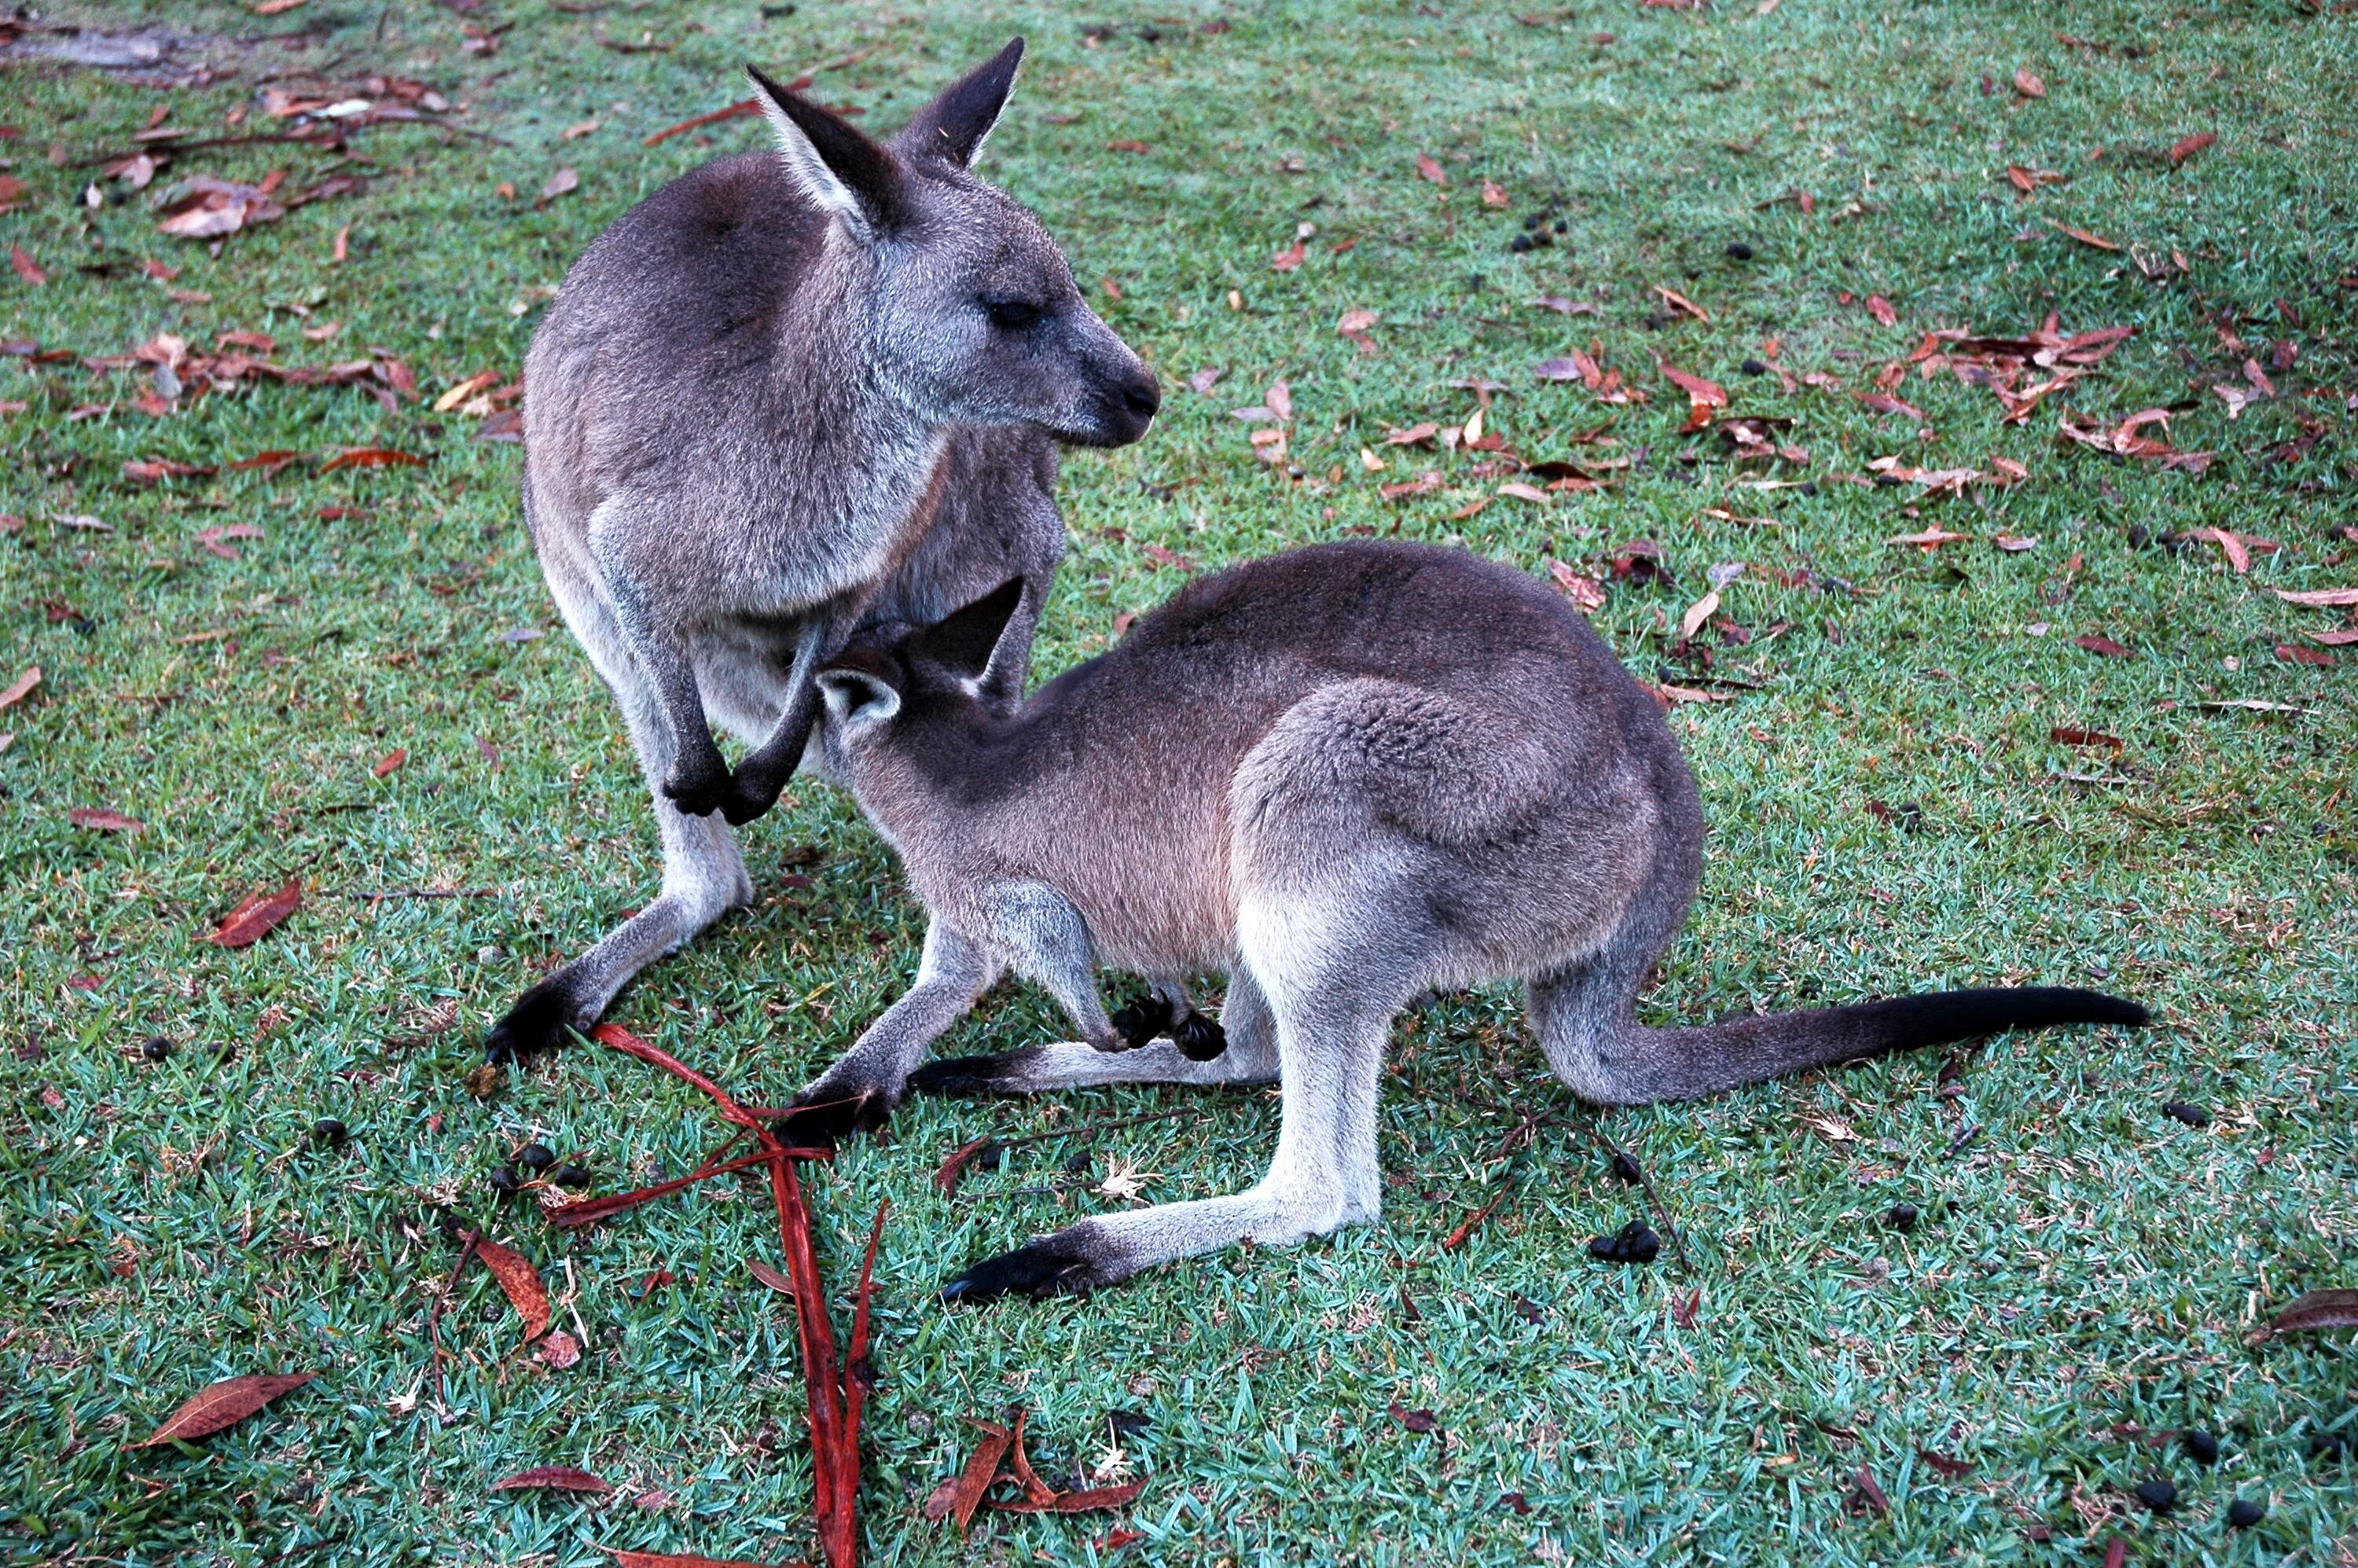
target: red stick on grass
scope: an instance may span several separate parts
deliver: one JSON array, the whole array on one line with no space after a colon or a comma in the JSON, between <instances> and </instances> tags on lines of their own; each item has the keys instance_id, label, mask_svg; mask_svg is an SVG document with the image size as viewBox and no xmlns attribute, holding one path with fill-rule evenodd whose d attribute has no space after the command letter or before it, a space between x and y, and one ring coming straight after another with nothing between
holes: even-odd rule
<instances>
[{"instance_id":1,"label":"red stick on grass","mask_svg":"<svg viewBox=\"0 0 2358 1568\"><path fill-rule=\"evenodd\" d=\"M873 1260L885 1210L880 1206L861 1270L848 1364L840 1363L811 1236L810 1217L795 1167L797 1160L831 1158L831 1151L792 1147L783 1144L762 1119L709 1079L660 1049L611 1022L592 1031L592 1039L670 1072L713 1098L724 1119L751 1131L759 1154L721 1165L711 1162L695 1176L658 1186L667 1191L721 1170L766 1163L779 1224L786 1274L794 1288L799 1346L806 1380L813 1450L814 1512L824 1557L830 1568L855 1568L858 1541L856 1506L860 1465L858 1436L861 1407L871 1377L867 1358ZM652 1188L622 1196L633 1203L658 1194Z\"/></svg>"}]
</instances>

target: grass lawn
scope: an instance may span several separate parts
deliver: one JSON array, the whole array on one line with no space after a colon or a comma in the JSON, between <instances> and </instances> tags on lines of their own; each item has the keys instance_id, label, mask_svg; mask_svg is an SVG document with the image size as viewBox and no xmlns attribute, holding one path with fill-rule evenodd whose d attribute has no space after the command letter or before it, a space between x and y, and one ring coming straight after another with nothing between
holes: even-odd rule
<instances>
[{"instance_id":1,"label":"grass lawn","mask_svg":"<svg viewBox=\"0 0 2358 1568\"><path fill-rule=\"evenodd\" d=\"M642 140L738 97L749 58L887 127L1015 30L1034 50L985 168L1043 214L1093 300L1171 389L1147 440L1065 466L1072 549L1042 632L1043 674L1092 653L1195 568L1351 531L1396 532L1606 582L1595 622L1644 679L1718 698L1674 708L1713 825L1704 892L1646 1007L1656 1022L2033 978L2137 996L2156 1027L2017 1037L1595 1120L1656 1179L1693 1260L1607 1267L1585 1244L1641 1215L1498 990L1442 998L1400 1022L1385 1105L1386 1224L1290 1250L1236 1250L1080 1302L946 1311L930 1291L965 1261L1120 1200L1088 1188L1124 1161L1160 1200L1240 1188L1274 1149L1274 1095L1091 1090L1044 1103L920 1102L811 1179L823 1266L846 1294L870 1214L888 1197L861 1519L874 1563L2331 1563L2357 1560L2358 1389L2347 1335L2252 1340L2302 1289L2349 1283L2358 1218L2358 858L2350 614L2277 597L2358 583L2358 15L2330 4L1578 4L957 6L314 1L274 15L176 0L48 18L276 41L211 46L205 81L16 60L0 72L16 266L0 276L0 687L38 665L39 686L0 713L0 1552L27 1562L595 1563L597 1543L776 1562L816 1551L792 1308L747 1272L776 1249L765 1191L749 1175L568 1235L488 1190L487 1173L535 1136L614 1190L689 1169L715 1131L693 1090L597 1047L562 1053L480 1101L463 1087L487 1022L657 888L653 824L616 713L548 603L517 514L518 449L434 397L481 370L514 373L550 286L604 222L699 158L761 144L758 120ZM808 784L745 836L760 902L626 992L613 1016L761 1103L783 1102L914 974L923 916L845 798ZM1128 1511L1065 1519L986 1513L966 1541L920 1511L986 1418L1022 1401L1044 1474L1147 1477ZM587 1351L567 1370L516 1353L517 1317L480 1271L450 1302L447 1392L427 1376L426 1307L457 1256L435 1221L454 1206L537 1261ZM195 141L270 129L263 92L410 104L382 76L423 82L448 110L352 129L344 153L283 142L184 149L143 192L101 169L157 119ZM269 380L165 400L146 368L85 368L170 333L206 354L230 331L268 334L278 365L405 364L417 395ZM1928 330L2019 333L2136 330L2015 421L1973 362L1909 364ZM192 174L253 182L285 168L284 198L359 177L220 245L159 234L156 198ZM215 1378L301 1369L318 1381L198 1447L125 1448ZM1604 483L1517 496L1502 454L1384 441L1476 415L1528 463L1571 462ZM948 1148L1184 1105L1177 1119L1027 1144L946 1198L929 1178ZM1044 996L1008 985L945 1044L971 1052L1062 1035ZM1657 363L1711 381L1790 458L1743 462ZM200 940L232 904L299 879L300 910L243 951ZM511 1471L559 1463L600 1474L612 1498L488 1490ZM1590 346L1643 402L1532 373ZM2160 407L2145 457L2058 439ZM1679 623L1720 563L1745 565L1685 646ZM424 464L327 468L330 454L377 447ZM1611 569L1644 538L1673 581ZM1286 381L1283 426L1232 418ZM1509 249L1540 211L1563 220L1552 244ZM2180 1489L2166 1517L2134 1498L2155 1476ZM1109 1454L1109 1411L1152 1418ZM126 463L217 469L141 483ZM2170 1435L2215 1431L2215 1468ZM2272 1510L2231 1532L2233 1497Z\"/></svg>"}]
</instances>

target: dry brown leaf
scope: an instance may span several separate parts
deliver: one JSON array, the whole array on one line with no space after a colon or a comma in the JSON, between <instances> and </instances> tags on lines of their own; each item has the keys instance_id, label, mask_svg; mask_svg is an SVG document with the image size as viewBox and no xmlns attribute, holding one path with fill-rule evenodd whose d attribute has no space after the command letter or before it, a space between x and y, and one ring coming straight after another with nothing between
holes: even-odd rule
<instances>
[{"instance_id":1,"label":"dry brown leaf","mask_svg":"<svg viewBox=\"0 0 2358 1568\"><path fill-rule=\"evenodd\" d=\"M301 884L299 879L292 881L274 892L253 894L223 916L214 931L204 939L214 945L228 948L241 948L251 945L292 914L301 904Z\"/></svg>"},{"instance_id":2,"label":"dry brown leaf","mask_svg":"<svg viewBox=\"0 0 2358 1568\"><path fill-rule=\"evenodd\" d=\"M1439 162L1428 154L1421 151L1417 154L1415 166L1418 176L1437 185L1447 185L1447 178Z\"/></svg>"},{"instance_id":3,"label":"dry brown leaf","mask_svg":"<svg viewBox=\"0 0 2358 1568\"><path fill-rule=\"evenodd\" d=\"M2050 218L2042 219L2048 225L2075 241L2109 252L2118 252L2123 248L2119 243L2087 230Z\"/></svg>"},{"instance_id":4,"label":"dry brown leaf","mask_svg":"<svg viewBox=\"0 0 2358 1568\"><path fill-rule=\"evenodd\" d=\"M1719 609L1721 599L1719 591L1714 588L1687 608L1680 619L1678 640L1682 643L1689 641Z\"/></svg>"},{"instance_id":5,"label":"dry brown leaf","mask_svg":"<svg viewBox=\"0 0 2358 1568\"><path fill-rule=\"evenodd\" d=\"M1552 558L1546 564L1549 574L1559 589L1584 614L1591 614L1603 608L1606 601L1605 587L1601 580L1583 573L1563 561Z\"/></svg>"},{"instance_id":6,"label":"dry brown leaf","mask_svg":"<svg viewBox=\"0 0 2358 1568\"><path fill-rule=\"evenodd\" d=\"M494 1492L511 1490L554 1490L597 1495L610 1494L614 1488L600 1477L576 1467L550 1465L528 1469L494 1482L489 1489Z\"/></svg>"},{"instance_id":7,"label":"dry brown leaf","mask_svg":"<svg viewBox=\"0 0 2358 1568\"><path fill-rule=\"evenodd\" d=\"M2277 596L2289 602L2310 607L2326 608L2358 606L2358 587L2305 590L2271 589ZM9 699L8 694L0 694L0 708L5 708ZM32 673L38 678L38 670Z\"/></svg>"},{"instance_id":8,"label":"dry brown leaf","mask_svg":"<svg viewBox=\"0 0 2358 1568\"><path fill-rule=\"evenodd\" d=\"M2018 67L2013 74L2013 83L2016 89L2022 96L2031 99L2040 99L2047 95L2047 88L2042 79L2027 67Z\"/></svg>"},{"instance_id":9,"label":"dry brown leaf","mask_svg":"<svg viewBox=\"0 0 2358 1568\"><path fill-rule=\"evenodd\" d=\"M525 1321L525 1344L529 1344L547 1330L553 1314L545 1286L534 1266L513 1249L480 1237L474 1249Z\"/></svg>"},{"instance_id":10,"label":"dry brown leaf","mask_svg":"<svg viewBox=\"0 0 2358 1568\"><path fill-rule=\"evenodd\" d=\"M150 1436L128 1446L135 1450L171 1441L192 1441L218 1432L251 1415L281 1396L312 1380L316 1374L291 1375L248 1375L218 1381L189 1399Z\"/></svg>"},{"instance_id":11,"label":"dry brown leaf","mask_svg":"<svg viewBox=\"0 0 2358 1568\"><path fill-rule=\"evenodd\" d=\"M75 827L103 832L124 831L135 833L144 830L145 823L108 808L76 807L68 812L69 820Z\"/></svg>"},{"instance_id":12,"label":"dry brown leaf","mask_svg":"<svg viewBox=\"0 0 2358 1568\"><path fill-rule=\"evenodd\" d=\"M2174 143L2169 150L2169 160L2174 166L2182 164L2189 158L2214 145L2218 138L2214 133L2203 132L2188 135Z\"/></svg>"},{"instance_id":13,"label":"dry brown leaf","mask_svg":"<svg viewBox=\"0 0 2358 1568\"><path fill-rule=\"evenodd\" d=\"M29 667L5 689L0 689L0 712L4 712L23 699L40 685L43 677L40 666L35 665Z\"/></svg>"},{"instance_id":14,"label":"dry brown leaf","mask_svg":"<svg viewBox=\"0 0 2358 1568\"><path fill-rule=\"evenodd\" d=\"M2276 1316L2271 1325L2272 1331L2278 1334L2358 1326L2358 1289L2322 1289L2303 1293Z\"/></svg>"}]
</instances>

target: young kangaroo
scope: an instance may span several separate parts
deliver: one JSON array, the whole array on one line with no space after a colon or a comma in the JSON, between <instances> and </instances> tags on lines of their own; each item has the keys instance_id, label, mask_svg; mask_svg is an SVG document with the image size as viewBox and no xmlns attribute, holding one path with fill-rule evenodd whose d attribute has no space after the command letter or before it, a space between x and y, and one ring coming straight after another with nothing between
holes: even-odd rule
<instances>
[{"instance_id":1,"label":"young kangaroo","mask_svg":"<svg viewBox=\"0 0 2358 1568\"><path fill-rule=\"evenodd\" d=\"M2143 1023L2137 1004L2084 989L1978 989L1667 1030L1636 1022L1634 998L1688 911L1699 877L1702 827L1696 785L1660 710L1575 610L1525 575L1459 551L1356 541L1280 554L1194 582L1106 654L1055 678L1012 714L993 711L972 694L1021 599L1013 583L884 652L861 648L820 674L829 760L903 862L932 918L916 984L801 1097L814 1127L874 1124L903 1090L1032 1092L1083 1084L1282 1082L1282 1133L1269 1174L1249 1193L1089 1219L978 1264L946 1286L946 1298L1085 1289L1241 1239L1282 1243L1379 1217L1377 1099L1391 1019L1422 991L1519 979L1550 1065L1584 1099L1615 1105L1692 1097L1896 1049L2058 1022ZM1166 1041L1121 1052L1095 989L1100 963L1161 979L1226 970L1225 1054L1197 1062ZM1010 966L1047 989L1072 1016L1082 1040L915 1067L925 1048Z\"/></svg>"},{"instance_id":2,"label":"young kangaroo","mask_svg":"<svg viewBox=\"0 0 2358 1568\"><path fill-rule=\"evenodd\" d=\"M569 626L618 699L654 796L665 860L662 894L581 957L524 994L486 1042L494 1058L557 1044L567 1026L588 1027L633 974L752 896L730 828L767 810L801 761L817 708L812 674L850 639L931 622L1012 576L1025 584L1009 635L980 678L980 701L1003 709L1021 697L1033 623L1065 539L1053 497L1056 441L1109 448L1138 439L1159 406L1155 378L1081 299L1064 257L1031 213L968 171L1006 101L1023 44L1020 38L942 94L886 144L752 72L780 149L720 158L671 182L613 223L582 254L534 339L526 363L525 510L548 583ZM714 741L709 718L753 745L732 775Z\"/></svg>"}]
</instances>

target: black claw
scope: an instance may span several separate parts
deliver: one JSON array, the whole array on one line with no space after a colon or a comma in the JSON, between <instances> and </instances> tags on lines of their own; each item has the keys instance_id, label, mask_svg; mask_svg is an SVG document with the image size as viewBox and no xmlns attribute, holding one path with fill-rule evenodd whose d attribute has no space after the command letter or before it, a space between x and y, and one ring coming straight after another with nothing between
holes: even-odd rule
<instances>
[{"instance_id":1,"label":"black claw","mask_svg":"<svg viewBox=\"0 0 2358 1568\"><path fill-rule=\"evenodd\" d=\"M722 808L735 795L734 779L715 756L708 763L690 768L675 768L663 783L660 793L686 816L704 816Z\"/></svg>"},{"instance_id":2,"label":"black claw","mask_svg":"<svg viewBox=\"0 0 2358 1568\"><path fill-rule=\"evenodd\" d=\"M1017 1249L981 1260L946 1284L939 1293L943 1302L980 1302L1009 1294L1022 1294L1037 1299L1057 1294L1082 1292L1112 1281L1112 1277L1089 1258L1085 1241L1068 1232L1060 1232L1036 1239Z\"/></svg>"},{"instance_id":3,"label":"black claw","mask_svg":"<svg viewBox=\"0 0 2358 1568\"><path fill-rule=\"evenodd\" d=\"M757 781L749 787L741 774L731 779L726 792L719 801L719 808L726 821L732 826L742 826L762 816L775 804L783 789L783 782Z\"/></svg>"},{"instance_id":4,"label":"black claw","mask_svg":"<svg viewBox=\"0 0 2358 1568\"><path fill-rule=\"evenodd\" d=\"M1012 1054L981 1054L937 1060L923 1065L910 1075L906 1087L910 1092L947 1096L980 1095L999 1092L1004 1081L1003 1074Z\"/></svg>"},{"instance_id":5,"label":"black claw","mask_svg":"<svg viewBox=\"0 0 2358 1568\"><path fill-rule=\"evenodd\" d=\"M1228 1047L1228 1041L1223 1026L1216 1020L1199 1012L1193 1012L1172 1032L1172 1039L1181 1054L1189 1060L1202 1062L1213 1060L1223 1054Z\"/></svg>"},{"instance_id":6,"label":"black claw","mask_svg":"<svg viewBox=\"0 0 2358 1568\"><path fill-rule=\"evenodd\" d=\"M773 1134L788 1146L829 1147L852 1135L875 1132L886 1124L893 1108L889 1097L872 1091L850 1097L831 1095L798 1097L789 1108L794 1113L771 1124Z\"/></svg>"},{"instance_id":7,"label":"black claw","mask_svg":"<svg viewBox=\"0 0 2358 1568\"><path fill-rule=\"evenodd\" d=\"M1174 1005L1166 996L1148 990L1135 995L1110 1016L1109 1023L1131 1048L1141 1046L1172 1029L1175 1015Z\"/></svg>"},{"instance_id":8,"label":"black claw","mask_svg":"<svg viewBox=\"0 0 2358 1568\"><path fill-rule=\"evenodd\" d=\"M522 1057L529 1057L562 1044L568 1026L586 1028L591 1020L578 1020L562 974L543 980L526 990L485 1036L485 1060L502 1064Z\"/></svg>"}]
</instances>

